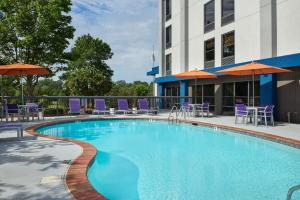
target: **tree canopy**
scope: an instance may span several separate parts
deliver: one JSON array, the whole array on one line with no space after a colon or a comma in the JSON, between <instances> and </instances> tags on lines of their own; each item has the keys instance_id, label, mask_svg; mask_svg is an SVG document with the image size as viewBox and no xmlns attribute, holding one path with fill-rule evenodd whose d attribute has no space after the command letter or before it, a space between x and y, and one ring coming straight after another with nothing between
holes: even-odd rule
<instances>
[{"instance_id":1,"label":"tree canopy","mask_svg":"<svg viewBox=\"0 0 300 200\"><path fill-rule=\"evenodd\" d=\"M152 96L152 84L148 84L147 82L137 81L136 81L132 83L127 83L124 81L119 81L115 82L111 90L108 95L113 96Z\"/></svg>"},{"instance_id":2,"label":"tree canopy","mask_svg":"<svg viewBox=\"0 0 300 200\"><path fill-rule=\"evenodd\" d=\"M93 38L90 34L79 37L76 41L75 44L70 53L71 60L65 74L62 76L65 81L65 86L70 95L100 96L104 95L108 93L112 87L112 79L113 72L110 67L105 62L111 58L112 58L113 54L109 45L98 38Z\"/></svg>"},{"instance_id":3,"label":"tree canopy","mask_svg":"<svg viewBox=\"0 0 300 200\"><path fill-rule=\"evenodd\" d=\"M71 10L71 0L0 0L0 63L6 64L20 62L29 64L40 65L48 67L55 71L60 64L66 63L66 56L64 52L69 44L69 39L72 39L75 30L71 24L72 17L68 14ZM27 76L27 83L29 95L33 93L33 89L38 80L38 77Z\"/></svg>"}]
</instances>

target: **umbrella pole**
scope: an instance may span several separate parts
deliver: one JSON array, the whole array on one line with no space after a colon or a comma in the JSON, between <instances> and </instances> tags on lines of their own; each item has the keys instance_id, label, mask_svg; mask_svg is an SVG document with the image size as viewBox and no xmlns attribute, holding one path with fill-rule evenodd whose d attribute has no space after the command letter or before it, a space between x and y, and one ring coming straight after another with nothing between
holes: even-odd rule
<instances>
[{"instance_id":1,"label":"umbrella pole","mask_svg":"<svg viewBox=\"0 0 300 200\"><path fill-rule=\"evenodd\" d=\"M197 79L195 79L195 105L197 102L197 85L196 82L197 84Z\"/></svg>"},{"instance_id":2,"label":"umbrella pole","mask_svg":"<svg viewBox=\"0 0 300 200\"><path fill-rule=\"evenodd\" d=\"M201 87L202 93L201 91L202 104L204 103L204 89L203 84L202 82Z\"/></svg>"},{"instance_id":3,"label":"umbrella pole","mask_svg":"<svg viewBox=\"0 0 300 200\"><path fill-rule=\"evenodd\" d=\"M21 76L21 89L22 101L22 105L24 105L24 96L23 85L23 81L22 80L23 76Z\"/></svg>"},{"instance_id":4,"label":"umbrella pole","mask_svg":"<svg viewBox=\"0 0 300 200\"><path fill-rule=\"evenodd\" d=\"M255 85L254 87L255 79L255 74L253 70L253 81L252 79L253 83L252 88L253 86L252 90L253 88L253 107L255 106L255 102L254 104L255 98L255 93L254 95L255 89Z\"/></svg>"}]
</instances>

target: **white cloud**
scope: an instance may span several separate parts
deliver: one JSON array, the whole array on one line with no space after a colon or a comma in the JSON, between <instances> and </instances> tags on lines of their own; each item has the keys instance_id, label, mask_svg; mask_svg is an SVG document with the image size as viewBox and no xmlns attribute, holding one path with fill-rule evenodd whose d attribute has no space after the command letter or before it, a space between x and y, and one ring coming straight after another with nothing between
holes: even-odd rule
<instances>
[{"instance_id":1,"label":"white cloud","mask_svg":"<svg viewBox=\"0 0 300 200\"><path fill-rule=\"evenodd\" d=\"M114 53L113 59L108 62L114 71L114 80L124 80L128 81L141 80L151 81L151 77L146 77L146 72L150 70L152 65L152 54L153 44L157 50L158 38L158 10L157 8L158 0L73 0L72 12L73 24L76 29L75 38L84 34L90 33L93 37L98 37L109 43Z\"/></svg>"}]
</instances>

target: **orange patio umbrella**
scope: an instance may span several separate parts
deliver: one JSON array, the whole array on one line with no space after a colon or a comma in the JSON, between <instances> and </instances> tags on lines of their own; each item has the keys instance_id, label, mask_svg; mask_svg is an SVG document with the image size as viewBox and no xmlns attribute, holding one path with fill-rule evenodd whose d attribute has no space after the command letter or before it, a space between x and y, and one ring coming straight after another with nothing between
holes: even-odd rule
<instances>
[{"instance_id":1,"label":"orange patio umbrella","mask_svg":"<svg viewBox=\"0 0 300 200\"><path fill-rule=\"evenodd\" d=\"M197 70L193 70L191 71L180 73L176 75L174 75L178 78L190 78L195 79L195 104L196 102L196 92L197 88L196 83L197 83L197 79L204 79L217 78L217 76L215 74L203 71ZM202 96L202 104L203 102L203 94Z\"/></svg>"},{"instance_id":2,"label":"orange patio umbrella","mask_svg":"<svg viewBox=\"0 0 300 200\"><path fill-rule=\"evenodd\" d=\"M3 75L16 76L35 75L46 75L50 74L50 72L47 68L40 66L33 65L29 64L17 63L16 64L4 65L0 66L0 74ZM24 103L23 87L22 80L21 78L22 92L22 103Z\"/></svg>"},{"instance_id":3,"label":"orange patio umbrella","mask_svg":"<svg viewBox=\"0 0 300 200\"><path fill-rule=\"evenodd\" d=\"M245 76L252 76L253 78L253 107L254 105L254 89L255 75L271 74L280 73L290 72L292 71L276 67L263 64L255 62L251 62L251 63L246 64L230 68L218 71L217 73L230 75Z\"/></svg>"}]
</instances>

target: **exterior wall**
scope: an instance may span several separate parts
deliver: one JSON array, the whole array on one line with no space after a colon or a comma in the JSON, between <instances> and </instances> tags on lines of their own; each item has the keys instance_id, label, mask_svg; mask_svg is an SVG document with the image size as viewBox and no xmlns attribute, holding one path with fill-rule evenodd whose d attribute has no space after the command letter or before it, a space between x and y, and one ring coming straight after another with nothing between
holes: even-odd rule
<instances>
[{"instance_id":1,"label":"exterior wall","mask_svg":"<svg viewBox=\"0 0 300 200\"><path fill-rule=\"evenodd\" d=\"M207 33L204 33L204 5L211 0L172 0L172 18L165 23L164 16L163 5L165 0L160 0L161 4L161 21L160 25L161 33L160 41L161 51L160 75L156 77L165 76L165 56L170 53L172 54L172 75L197 68L198 69L204 69L204 44L206 40L215 38L215 67L222 66L222 34L234 31L235 35L235 63L240 63L248 61L256 60L292 54L300 53L300 11L300 0L235 0L235 21L223 26L221 24L221 4L222 0L215 0L215 29ZM260 79L261 103L266 104L275 104L278 112L278 120L287 121L287 113L291 112L291 120L300 124L300 105L296 102L300 102L300 71L296 69L294 73L282 74L277 76L267 77L262 76L255 79ZM215 102L216 106L215 110L216 114L222 113L222 84L225 82L235 82L251 80L251 77L234 77L228 76L210 80L198 80L198 84L215 84ZM165 29L172 24L172 47L166 50L164 49ZM182 83L182 94L188 91L188 95L192 97L192 87L193 83L189 81L188 85ZM297 65L289 65L294 67Z\"/></svg>"},{"instance_id":2,"label":"exterior wall","mask_svg":"<svg viewBox=\"0 0 300 200\"><path fill-rule=\"evenodd\" d=\"M164 52L163 48L161 54L163 60L166 54L172 53L172 75L197 68L204 69L204 42L209 39L215 38L215 66L221 66L222 38L223 34L231 31L235 31L235 63L296 53L300 53L300 28L299 24L300 18L300 12L297 11L300 6L300 0L251 0L251 4L248 0L235 0L235 21L225 26L221 26L221 0L215 0L215 29L205 34L204 31L204 4L211 0L172 0L172 18L165 23L162 17L160 28L164 30L167 26L172 25L172 47ZM166 34L161 34L161 46L164 46L163 39ZM162 61L160 66L164 67L164 62ZM162 5L164 0L160 0Z\"/></svg>"},{"instance_id":3,"label":"exterior wall","mask_svg":"<svg viewBox=\"0 0 300 200\"><path fill-rule=\"evenodd\" d=\"M290 54L295 53L299 53L300 51L300 14L299 10L300 6L300 1L298 0L277 0L277 39L278 47L277 51L279 56L282 55Z\"/></svg>"},{"instance_id":4,"label":"exterior wall","mask_svg":"<svg viewBox=\"0 0 300 200\"><path fill-rule=\"evenodd\" d=\"M277 84L278 89L277 94L278 92L278 119L281 121L288 121L288 113L290 113L290 121L293 123L300 123L300 73L300 69L292 69L294 73L290 73L278 74L277 81L278 79L278 86Z\"/></svg>"}]
</instances>

